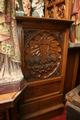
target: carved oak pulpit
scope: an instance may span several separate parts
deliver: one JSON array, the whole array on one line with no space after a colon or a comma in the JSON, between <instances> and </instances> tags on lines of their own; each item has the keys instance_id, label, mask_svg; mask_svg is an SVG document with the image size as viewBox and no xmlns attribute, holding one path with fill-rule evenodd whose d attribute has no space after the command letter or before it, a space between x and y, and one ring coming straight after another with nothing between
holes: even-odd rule
<instances>
[{"instance_id":1,"label":"carved oak pulpit","mask_svg":"<svg viewBox=\"0 0 80 120\"><path fill-rule=\"evenodd\" d=\"M30 120L34 118L36 120L40 118L40 120L42 120L44 119L40 117L44 116L47 113L49 113L56 110L59 110L64 107L63 100L63 95L64 83L66 64L67 57L68 43L68 30L72 22L73 21L51 19L41 18L21 17L17 17L18 25L21 26L22 26L23 30L21 37L22 52L23 56L22 57L22 67L25 78L28 82L28 85L23 95L23 98L21 99L20 110L21 114L20 118L21 118L25 120L30 119Z\"/></svg>"}]
</instances>

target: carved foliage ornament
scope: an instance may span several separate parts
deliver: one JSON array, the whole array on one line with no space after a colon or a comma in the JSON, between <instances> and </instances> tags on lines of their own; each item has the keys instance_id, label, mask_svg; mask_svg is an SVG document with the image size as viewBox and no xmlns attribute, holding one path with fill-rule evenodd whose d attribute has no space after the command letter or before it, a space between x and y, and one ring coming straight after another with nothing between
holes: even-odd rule
<instances>
[{"instance_id":1,"label":"carved foliage ornament","mask_svg":"<svg viewBox=\"0 0 80 120\"><path fill-rule=\"evenodd\" d=\"M46 7L45 14L46 12L46 17L49 17L50 19L50 17L58 19L65 19L66 18L65 11L66 7L65 0L56 0L58 1L54 0L46 0L48 1L44 0L46 1Z\"/></svg>"},{"instance_id":2,"label":"carved foliage ornament","mask_svg":"<svg viewBox=\"0 0 80 120\"><path fill-rule=\"evenodd\" d=\"M46 30L25 30L25 35L24 39L25 37L25 44L24 42L25 49L24 47L25 56L24 60L25 66L24 65L25 69L25 77L30 80L31 79L44 79L55 76L56 78L56 76L60 76L61 74L61 66L62 54L61 56L62 50L61 42L62 40L62 34L61 36L60 32L54 32Z\"/></svg>"}]
</instances>

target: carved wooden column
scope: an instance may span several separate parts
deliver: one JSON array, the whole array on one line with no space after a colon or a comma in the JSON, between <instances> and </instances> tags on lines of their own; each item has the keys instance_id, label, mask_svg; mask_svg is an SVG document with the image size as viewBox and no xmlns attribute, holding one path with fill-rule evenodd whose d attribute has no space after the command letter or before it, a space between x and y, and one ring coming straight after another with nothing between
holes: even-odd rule
<instances>
[{"instance_id":1,"label":"carved wooden column","mask_svg":"<svg viewBox=\"0 0 80 120\"><path fill-rule=\"evenodd\" d=\"M67 56L68 42L68 28L70 27L71 21L63 20L50 19L42 18L35 18L19 17L17 18L18 24L23 26L23 34L24 34L22 38L23 52L23 71L25 78L28 82L28 86L25 91L22 100L21 98L20 111L20 118L24 119L25 120L29 119L36 120L43 120L43 118L46 120L48 119L48 116L47 117L43 117L50 114L47 113L50 113L54 111L56 110L59 110L64 107L63 100L63 95L64 81L66 65ZM55 112L52 114L54 115L56 113Z\"/></svg>"}]
</instances>

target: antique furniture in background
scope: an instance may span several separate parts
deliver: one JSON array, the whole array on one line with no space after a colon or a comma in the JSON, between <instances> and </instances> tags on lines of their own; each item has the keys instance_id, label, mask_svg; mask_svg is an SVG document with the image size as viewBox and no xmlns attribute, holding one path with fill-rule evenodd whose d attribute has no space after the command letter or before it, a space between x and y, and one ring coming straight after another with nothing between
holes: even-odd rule
<instances>
[{"instance_id":1,"label":"antique furniture in background","mask_svg":"<svg viewBox=\"0 0 80 120\"><path fill-rule=\"evenodd\" d=\"M13 92L9 92L5 94L0 94L0 120L20 120L19 117L18 111L18 107L16 106L18 106L18 102L24 91L26 87L26 83L24 87L22 87L24 88L19 91Z\"/></svg>"},{"instance_id":2,"label":"antique furniture in background","mask_svg":"<svg viewBox=\"0 0 80 120\"><path fill-rule=\"evenodd\" d=\"M78 43L75 44L74 42L68 49L67 62L66 73L65 77L64 90L64 95L71 90L76 86L80 84L80 44Z\"/></svg>"},{"instance_id":3,"label":"antique furniture in background","mask_svg":"<svg viewBox=\"0 0 80 120\"><path fill-rule=\"evenodd\" d=\"M66 94L66 98L67 102L66 101L66 106L67 110L66 108L67 111L67 113L66 111L67 115L66 119L69 120L73 119L74 120L79 120L80 118L80 85L79 85L73 89Z\"/></svg>"}]
</instances>

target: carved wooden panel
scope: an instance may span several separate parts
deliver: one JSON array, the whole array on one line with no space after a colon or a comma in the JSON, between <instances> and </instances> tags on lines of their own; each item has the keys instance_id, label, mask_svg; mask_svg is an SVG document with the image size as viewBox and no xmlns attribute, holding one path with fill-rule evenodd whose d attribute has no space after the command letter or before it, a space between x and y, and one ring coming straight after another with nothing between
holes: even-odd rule
<instances>
[{"instance_id":1,"label":"carved wooden panel","mask_svg":"<svg viewBox=\"0 0 80 120\"><path fill-rule=\"evenodd\" d=\"M24 31L24 51L25 57L24 55L24 60L25 66L24 64L25 71L24 69L25 74L24 72L26 78L30 80L30 79L34 80L39 79L44 79L52 77L57 77L61 75L62 59L62 52L63 54L62 44L64 37L63 39L63 34L61 34L61 32L54 31L48 30L31 29L27 29L25 30Z\"/></svg>"},{"instance_id":2,"label":"carved wooden panel","mask_svg":"<svg viewBox=\"0 0 80 120\"><path fill-rule=\"evenodd\" d=\"M69 0L45 0L45 17L51 18L62 19L69 19L70 14L70 10L69 12L71 5L71 1ZM66 3L66 1L67 1L67 2Z\"/></svg>"}]
</instances>

